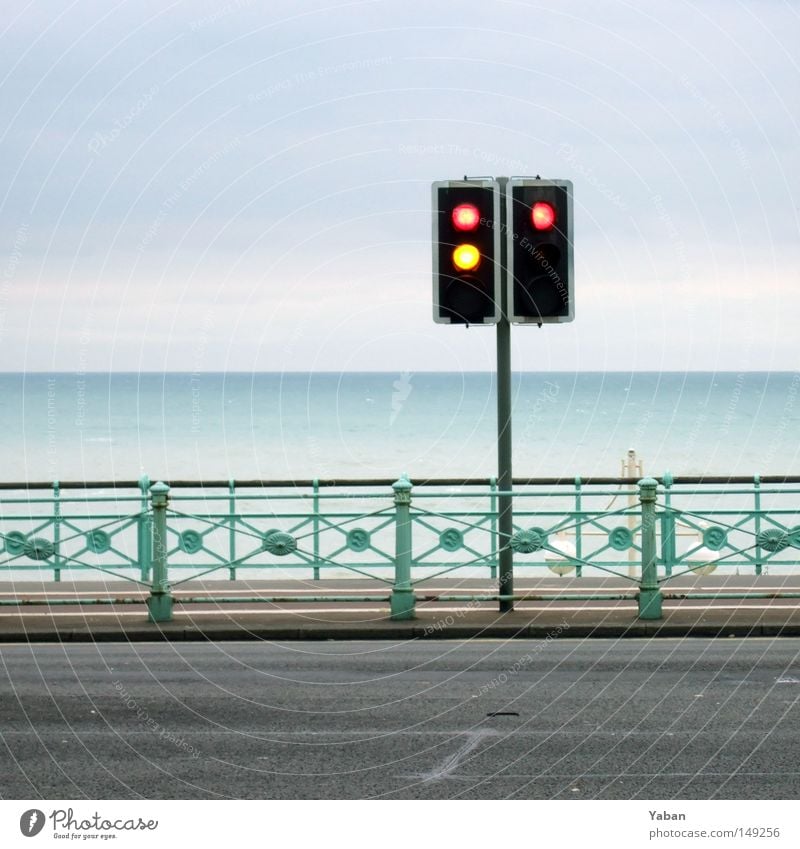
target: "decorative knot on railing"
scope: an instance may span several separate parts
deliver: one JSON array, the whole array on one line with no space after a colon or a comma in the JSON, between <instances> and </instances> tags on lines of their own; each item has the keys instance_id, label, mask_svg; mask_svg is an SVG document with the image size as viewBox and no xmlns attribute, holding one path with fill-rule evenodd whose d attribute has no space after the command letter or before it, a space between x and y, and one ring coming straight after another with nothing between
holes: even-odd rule
<instances>
[{"instance_id":1,"label":"decorative knot on railing","mask_svg":"<svg viewBox=\"0 0 800 849\"><path fill-rule=\"evenodd\" d=\"M24 552L27 557L34 560L41 561L46 560L54 554L55 548L53 542L43 537L34 537L27 540L24 545Z\"/></svg>"},{"instance_id":2,"label":"decorative knot on railing","mask_svg":"<svg viewBox=\"0 0 800 849\"><path fill-rule=\"evenodd\" d=\"M510 542L510 546L513 551L524 554L532 553L540 550L547 545L547 534L544 529L537 527L519 531L512 536Z\"/></svg>"},{"instance_id":3,"label":"decorative knot on railing","mask_svg":"<svg viewBox=\"0 0 800 849\"><path fill-rule=\"evenodd\" d=\"M297 539L291 534L279 531L274 531L265 535L263 542L263 549L272 554L278 556L286 556L297 550Z\"/></svg>"},{"instance_id":4,"label":"decorative knot on railing","mask_svg":"<svg viewBox=\"0 0 800 849\"><path fill-rule=\"evenodd\" d=\"M772 528L761 531L757 536L757 544L767 551L776 552L784 550L793 543L788 532L776 528Z\"/></svg>"}]
</instances>

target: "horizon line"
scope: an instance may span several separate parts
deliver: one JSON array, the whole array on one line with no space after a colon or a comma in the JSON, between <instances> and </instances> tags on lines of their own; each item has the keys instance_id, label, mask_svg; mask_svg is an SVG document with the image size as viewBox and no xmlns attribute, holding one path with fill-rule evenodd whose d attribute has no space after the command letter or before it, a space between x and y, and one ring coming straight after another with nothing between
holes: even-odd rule
<instances>
[{"instance_id":1,"label":"horizon line","mask_svg":"<svg viewBox=\"0 0 800 849\"><path fill-rule=\"evenodd\" d=\"M202 371L181 369L167 370L146 369L136 370L121 369L107 370L26 370L20 371L0 369L0 375L14 376L35 375L67 375L71 376L108 375L163 375L167 374L184 375L294 375L390 374L394 375L399 373L424 374L477 374L496 375L496 370L442 370L418 369L334 370L266 370L262 371L246 370L206 370ZM683 370L661 369L636 369L632 370L614 369L532 370L512 369L512 374L676 374L684 375L691 374L798 374L798 369L697 369Z\"/></svg>"}]
</instances>

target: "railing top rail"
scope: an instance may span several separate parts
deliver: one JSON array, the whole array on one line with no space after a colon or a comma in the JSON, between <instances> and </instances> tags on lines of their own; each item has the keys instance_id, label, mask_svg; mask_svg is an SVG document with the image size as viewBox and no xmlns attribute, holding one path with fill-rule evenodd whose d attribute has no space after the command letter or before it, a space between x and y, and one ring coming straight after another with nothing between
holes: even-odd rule
<instances>
[{"instance_id":1,"label":"railing top rail","mask_svg":"<svg viewBox=\"0 0 800 849\"><path fill-rule=\"evenodd\" d=\"M316 485L320 487L391 487L397 478L366 478L362 479L232 480L180 480L166 481L171 488L212 489L229 487L232 482L237 489L254 488L310 488ZM800 484L800 475L772 475L750 476L726 475L707 475L691 476L672 476L671 485L697 484L734 485L752 485L757 479L760 484ZM584 477L560 477L513 478L513 486L574 486L578 483L583 486L602 485L632 485L636 480L626 477L596 476ZM96 481L57 481L60 490L103 489L139 489L140 483L135 480L100 480ZM486 478L436 478L412 480L413 486L487 486L492 479ZM0 482L0 491L19 490L53 490L55 481L28 481ZM659 484L663 484L663 478L654 475Z\"/></svg>"}]
</instances>

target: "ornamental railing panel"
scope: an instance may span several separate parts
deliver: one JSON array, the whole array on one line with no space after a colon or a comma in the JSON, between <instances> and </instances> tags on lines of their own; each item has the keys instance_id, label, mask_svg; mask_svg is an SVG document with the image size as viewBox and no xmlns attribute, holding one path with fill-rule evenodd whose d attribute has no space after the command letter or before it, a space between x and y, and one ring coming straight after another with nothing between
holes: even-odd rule
<instances>
[{"instance_id":1,"label":"ornamental railing panel","mask_svg":"<svg viewBox=\"0 0 800 849\"><path fill-rule=\"evenodd\" d=\"M494 480L430 481L415 485L403 476L397 481L206 482L188 481L152 485L146 476L138 481L36 484L0 484L0 574L14 579L48 571L55 580L92 576L131 581L150 590L159 617L171 615L171 589L198 579L253 577L275 580L365 578L392 587L393 616L413 615L413 593L438 578L497 578L499 551L512 549L515 573L521 576L613 577L647 600L648 619L660 616L661 587L678 578L728 570L754 576L795 571L800 549L800 479L739 478L690 479L665 474L661 480L647 478L635 485L625 478L514 481L514 530L509 539L498 534L498 489Z\"/></svg>"}]
</instances>

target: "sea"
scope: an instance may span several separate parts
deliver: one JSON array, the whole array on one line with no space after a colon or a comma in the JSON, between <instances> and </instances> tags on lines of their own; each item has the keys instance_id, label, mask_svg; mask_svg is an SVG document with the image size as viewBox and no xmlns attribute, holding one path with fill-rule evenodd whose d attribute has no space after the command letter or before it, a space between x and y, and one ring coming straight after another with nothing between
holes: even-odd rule
<instances>
[{"instance_id":1,"label":"sea","mask_svg":"<svg viewBox=\"0 0 800 849\"><path fill-rule=\"evenodd\" d=\"M488 478L496 473L496 381L491 373L386 372L242 373L5 373L0 376L1 481L133 480L146 473L152 480L262 479L267 480L395 478L404 472L417 481L446 477ZM513 374L514 477L619 475L626 452L634 448L646 474L800 474L800 374L793 372L535 372Z\"/></svg>"}]
</instances>

